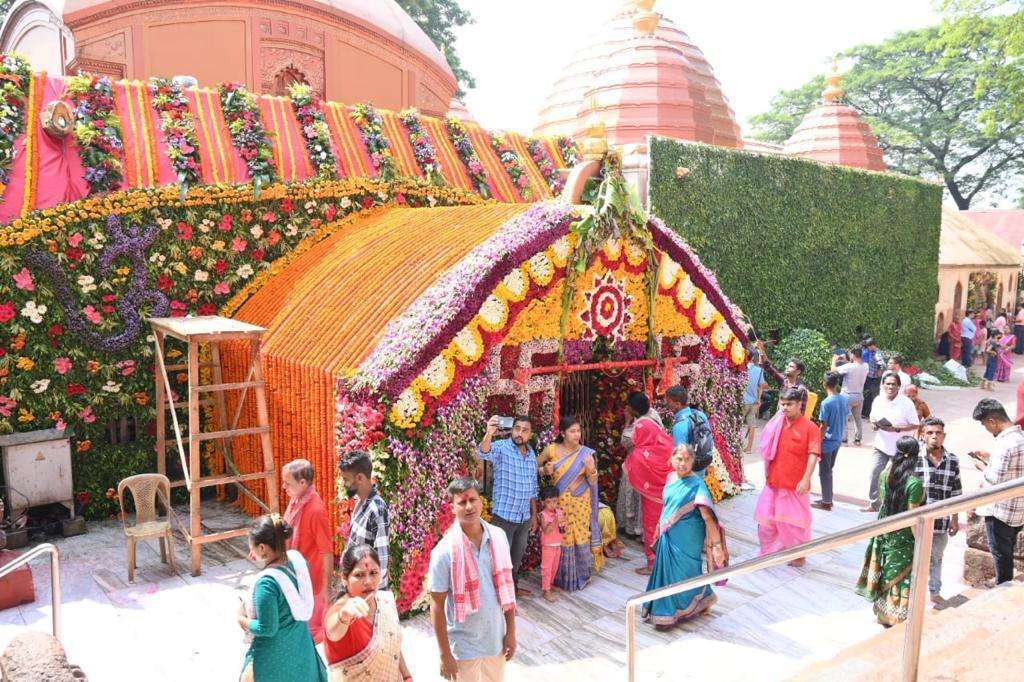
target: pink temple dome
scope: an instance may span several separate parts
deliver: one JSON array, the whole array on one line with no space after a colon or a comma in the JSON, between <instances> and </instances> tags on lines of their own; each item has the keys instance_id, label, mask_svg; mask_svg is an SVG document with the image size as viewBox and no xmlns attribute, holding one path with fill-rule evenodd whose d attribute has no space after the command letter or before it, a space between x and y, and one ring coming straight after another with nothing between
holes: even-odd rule
<instances>
[{"instance_id":1,"label":"pink temple dome","mask_svg":"<svg viewBox=\"0 0 1024 682\"><path fill-rule=\"evenodd\" d=\"M450 102L448 114L468 123L477 123L475 118L462 100L457 97L453 97Z\"/></svg>"},{"instance_id":2,"label":"pink temple dome","mask_svg":"<svg viewBox=\"0 0 1024 682\"><path fill-rule=\"evenodd\" d=\"M841 102L844 92L840 86L841 78L834 69L819 105L807 114L784 145L783 150L785 154L830 163L878 171L887 170L882 151L868 125L854 108Z\"/></svg>"},{"instance_id":3,"label":"pink temple dome","mask_svg":"<svg viewBox=\"0 0 1024 682\"><path fill-rule=\"evenodd\" d=\"M623 144L642 141L645 134L654 133L680 139L697 140L734 148L742 147L740 128L717 79L702 52L669 18L661 15L652 37L639 34L632 22L638 11L633 0L626 0L616 13L578 52L553 87L541 110L535 132L539 135L573 135L582 129L591 91L598 99L598 110L608 126L610 144Z\"/></svg>"}]
</instances>

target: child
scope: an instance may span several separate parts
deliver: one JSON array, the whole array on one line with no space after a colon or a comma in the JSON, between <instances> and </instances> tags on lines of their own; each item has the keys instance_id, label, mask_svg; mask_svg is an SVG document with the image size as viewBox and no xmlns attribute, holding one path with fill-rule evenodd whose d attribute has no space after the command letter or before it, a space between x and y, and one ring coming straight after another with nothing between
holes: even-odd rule
<instances>
[{"instance_id":1,"label":"child","mask_svg":"<svg viewBox=\"0 0 1024 682\"><path fill-rule=\"evenodd\" d=\"M984 390L994 390L994 383L998 366L998 360L999 342L995 335L991 334L985 344L983 350L986 363L981 388Z\"/></svg>"},{"instance_id":2,"label":"child","mask_svg":"<svg viewBox=\"0 0 1024 682\"><path fill-rule=\"evenodd\" d=\"M558 507L559 490L553 486L547 486L542 490L540 495L543 508L540 514L541 536L541 567L542 597L551 603L557 600L551 593L552 581L559 564L562 548L562 542L565 523L565 515Z\"/></svg>"},{"instance_id":3,"label":"child","mask_svg":"<svg viewBox=\"0 0 1024 682\"><path fill-rule=\"evenodd\" d=\"M623 543L617 538L617 526L614 513L607 505L601 503L599 506L599 525L601 529L602 541L602 548L605 557L612 558L621 558L622 551L624 547Z\"/></svg>"}]
</instances>

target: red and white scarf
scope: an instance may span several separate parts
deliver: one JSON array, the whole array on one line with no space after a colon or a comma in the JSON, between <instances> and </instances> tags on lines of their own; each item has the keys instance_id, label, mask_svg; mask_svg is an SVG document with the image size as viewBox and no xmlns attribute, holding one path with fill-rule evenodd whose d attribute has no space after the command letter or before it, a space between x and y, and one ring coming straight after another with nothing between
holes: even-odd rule
<instances>
[{"instance_id":1,"label":"red and white scarf","mask_svg":"<svg viewBox=\"0 0 1024 682\"><path fill-rule=\"evenodd\" d=\"M301 515L303 507L309 503L317 493L311 482L300 498L291 500L290 501L284 515L285 522L294 530L289 542L289 547L295 548L299 547L299 539Z\"/></svg>"},{"instance_id":2,"label":"red and white scarf","mask_svg":"<svg viewBox=\"0 0 1024 682\"><path fill-rule=\"evenodd\" d=\"M464 622L467 616L478 611L480 607L480 578L476 559L471 541L462 531L460 524L456 521L448 531L451 555L451 580L454 602L455 621L459 623ZM502 611L506 612L516 607L515 589L509 546L504 533L498 533L495 527L481 521L489 532L492 564L492 577Z\"/></svg>"}]
</instances>

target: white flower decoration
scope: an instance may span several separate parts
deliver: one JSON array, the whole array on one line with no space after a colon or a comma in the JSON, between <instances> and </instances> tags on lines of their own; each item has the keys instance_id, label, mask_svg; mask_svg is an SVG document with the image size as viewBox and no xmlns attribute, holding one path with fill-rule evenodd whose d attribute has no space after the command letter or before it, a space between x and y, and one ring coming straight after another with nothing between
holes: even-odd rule
<instances>
[{"instance_id":1,"label":"white flower decoration","mask_svg":"<svg viewBox=\"0 0 1024 682\"><path fill-rule=\"evenodd\" d=\"M153 263L162 264L166 262L166 258L163 254L159 253L155 253L150 256L150 262Z\"/></svg>"},{"instance_id":2,"label":"white flower decoration","mask_svg":"<svg viewBox=\"0 0 1024 682\"><path fill-rule=\"evenodd\" d=\"M340 200L339 204L342 209L348 209L353 204L350 198L346 196Z\"/></svg>"},{"instance_id":3,"label":"white flower decoration","mask_svg":"<svg viewBox=\"0 0 1024 682\"><path fill-rule=\"evenodd\" d=\"M254 274L254 270L250 264L244 264L236 270L236 275L244 279L248 279L250 277Z\"/></svg>"},{"instance_id":4,"label":"white flower decoration","mask_svg":"<svg viewBox=\"0 0 1024 682\"><path fill-rule=\"evenodd\" d=\"M262 227L257 225L250 228L250 233L254 239L258 239L264 234Z\"/></svg>"},{"instance_id":5,"label":"white flower decoration","mask_svg":"<svg viewBox=\"0 0 1024 682\"><path fill-rule=\"evenodd\" d=\"M205 282L209 280L209 273L203 270L196 270L194 274L194 280L197 282Z\"/></svg>"},{"instance_id":6,"label":"white flower decoration","mask_svg":"<svg viewBox=\"0 0 1024 682\"><path fill-rule=\"evenodd\" d=\"M77 282L83 293L89 293L97 288L94 278L88 275L82 275L78 277Z\"/></svg>"},{"instance_id":7,"label":"white flower decoration","mask_svg":"<svg viewBox=\"0 0 1024 682\"><path fill-rule=\"evenodd\" d=\"M295 236L298 232L298 226L293 223L289 223L286 227L284 231L287 236Z\"/></svg>"},{"instance_id":8,"label":"white flower decoration","mask_svg":"<svg viewBox=\"0 0 1024 682\"><path fill-rule=\"evenodd\" d=\"M50 379L40 379L32 383L30 387L33 392L37 394L41 394L47 390L50 384Z\"/></svg>"},{"instance_id":9,"label":"white flower decoration","mask_svg":"<svg viewBox=\"0 0 1024 682\"><path fill-rule=\"evenodd\" d=\"M30 300L25 305L20 312L23 317L27 317L33 324L38 324L42 321L42 317L46 312L48 308L44 305L37 305L34 300Z\"/></svg>"},{"instance_id":10,"label":"white flower decoration","mask_svg":"<svg viewBox=\"0 0 1024 682\"><path fill-rule=\"evenodd\" d=\"M119 393L121 389L121 384L111 381L107 381L100 389L104 391L112 394Z\"/></svg>"}]
</instances>

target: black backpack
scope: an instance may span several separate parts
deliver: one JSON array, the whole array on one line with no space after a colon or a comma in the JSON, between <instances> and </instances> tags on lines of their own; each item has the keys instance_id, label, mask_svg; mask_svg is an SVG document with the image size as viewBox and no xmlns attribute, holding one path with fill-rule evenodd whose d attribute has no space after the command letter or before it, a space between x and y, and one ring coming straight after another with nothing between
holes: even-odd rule
<instances>
[{"instance_id":1,"label":"black backpack","mask_svg":"<svg viewBox=\"0 0 1024 682\"><path fill-rule=\"evenodd\" d=\"M697 472L707 469L712 463L715 445L713 435L708 420L691 413L689 417L688 443L692 447L694 454L692 469Z\"/></svg>"}]
</instances>

